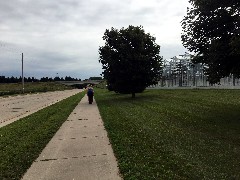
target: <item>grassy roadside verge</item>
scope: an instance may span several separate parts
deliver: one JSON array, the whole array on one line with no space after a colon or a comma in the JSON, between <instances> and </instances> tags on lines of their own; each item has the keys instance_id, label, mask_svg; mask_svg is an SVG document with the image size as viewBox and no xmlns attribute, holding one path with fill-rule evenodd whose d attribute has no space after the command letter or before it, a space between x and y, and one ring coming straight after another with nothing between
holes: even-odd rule
<instances>
[{"instance_id":1,"label":"grassy roadside verge","mask_svg":"<svg viewBox=\"0 0 240 180\"><path fill-rule=\"evenodd\" d=\"M75 95L68 98L48 107L41 110L31 115L6 126L0 128L0 179L20 179L22 176L31 165L34 160L36 159L43 149L70 114L79 102L84 95L84 93L79 93Z\"/></svg>"},{"instance_id":2,"label":"grassy roadside verge","mask_svg":"<svg viewBox=\"0 0 240 180\"><path fill-rule=\"evenodd\" d=\"M33 93L40 92L55 91L59 91L63 90L72 89L72 87L64 85L60 83L52 82L25 82L24 87L25 94L26 93ZM22 94L22 84L20 83L0 83L0 96L13 95L18 94Z\"/></svg>"},{"instance_id":3,"label":"grassy roadside verge","mask_svg":"<svg viewBox=\"0 0 240 180\"><path fill-rule=\"evenodd\" d=\"M150 90L138 95L134 100L128 95L121 95L99 89L95 91L95 97L116 156L118 160L121 173L125 179L211 179L240 179L240 120L240 90Z\"/></svg>"}]
</instances>

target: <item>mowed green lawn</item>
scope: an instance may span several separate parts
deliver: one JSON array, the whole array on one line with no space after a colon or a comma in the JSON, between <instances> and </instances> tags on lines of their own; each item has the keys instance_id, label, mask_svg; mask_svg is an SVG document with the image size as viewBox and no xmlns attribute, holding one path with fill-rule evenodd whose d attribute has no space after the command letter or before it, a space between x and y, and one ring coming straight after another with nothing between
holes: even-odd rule
<instances>
[{"instance_id":1,"label":"mowed green lawn","mask_svg":"<svg viewBox=\"0 0 240 180\"><path fill-rule=\"evenodd\" d=\"M137 94L135 100L128 95L115 94L115 93L99 89L95 91L95 97L102 117L110 138L115 153L118 160L121 173L125 179L240 179L240 90L147 90L141 94Z\"/></svg>"},{"instance_id":2,"label":"mowed green lawn","mask_svg":"<svg viewBox=\"0 0 240 180\"><path fill-rule=\"evenodd\" d=\"M83 93L79 93L57 103L43 109L26 117L21 119L1 128L0 129L0 180L20 179L38 156L61 126L67 119L70 114L74 109L80 101L85 94Z\"/></svg>"}]
</instances>

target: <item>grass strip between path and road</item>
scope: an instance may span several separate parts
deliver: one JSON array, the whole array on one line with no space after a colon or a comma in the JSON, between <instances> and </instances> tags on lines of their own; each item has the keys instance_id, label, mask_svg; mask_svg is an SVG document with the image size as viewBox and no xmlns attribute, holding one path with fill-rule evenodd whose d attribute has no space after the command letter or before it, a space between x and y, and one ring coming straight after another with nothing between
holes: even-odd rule
<instances>
[{"instance_id":1,"label":"grass strip between path and road","mask_svg":"<svg viewBox=\"0 0 240 180\"><path fill-rule=\"evenodd\" d=\"M33 162L39 155L57 131L61 126L67 119L70 114L74 109L80 101L84 95L84 93L79 93L74 95L55 104L41 110L31 115L14 122L14 123L8 125L0 128L0 179L20 179L31 165Z\"/></svg>"},{"instance_id":2,"label":"grass strip between path and road","mask_svg":"<svg viewBox=\"0 0 240 180\"><path fill-rule=\"evenodd\" d=\"M47 92L50 91L61 91L70 89L74 89L70 86L68 86L60 83L54 82L25 82L24 85L24 92L27 93ZM22 83L0 83L0 96L4 96L13 95L22 94Z\"/></svg>"},{"instance_id":3,"label":"grass strip between path and road","mask_svg":"<svg viewBox=\"0 0 240 180\"><path fill-rule=\"evenodd\" d=\"M117 94L105 90L97 89L95 92L95 97L102 117L116 156L118 160L120 171L125 179L219 179L240 179L240 94L240 90L147 90L133 99L128 95Z\"/></svg>"}]
</instances>

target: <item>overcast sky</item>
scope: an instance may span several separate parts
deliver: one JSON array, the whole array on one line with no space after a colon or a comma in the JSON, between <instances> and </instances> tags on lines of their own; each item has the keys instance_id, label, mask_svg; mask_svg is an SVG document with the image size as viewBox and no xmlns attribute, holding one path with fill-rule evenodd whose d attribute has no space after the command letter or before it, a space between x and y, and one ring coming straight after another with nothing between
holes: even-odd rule
<instances>
[{"instance_id":1,"label":"overcast sky","mask_svg":"<svg viewBox=\"0 0 240 180\"><path fill-rule=\"evenodd\" d=\"M180 22L185 14L189 5L188 0L96 0L0 0L0 75L21 77L21 53L24 53L24 76L29 77L54 77L57 75L61 77L69 76L84 79L93 76L98 76L102 73L101 65L98 61L99 57L98 51L99 47L104 45L102 37L106 29L127 27L131 25L137 26L142 25L146 33L149 33L156 38L156 43L161 46L161 50L160 54L164 59L172 57L176 55L182 54L186 51L183 47L181 41L181 26Z\"/></svg>"}]
</instances>

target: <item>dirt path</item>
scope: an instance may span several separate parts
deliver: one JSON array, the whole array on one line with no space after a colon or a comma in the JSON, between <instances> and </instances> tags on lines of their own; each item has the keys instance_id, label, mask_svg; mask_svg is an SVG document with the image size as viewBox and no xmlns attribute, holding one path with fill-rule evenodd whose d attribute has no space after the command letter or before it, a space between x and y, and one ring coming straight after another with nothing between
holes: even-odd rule
<instances>
[{"instance_id":1,"label":"dirt path","mask_svg":"<svg viewBox=\"0 0 240 180\"><path fill-rule=\"evenodd\" d=\"M71 96L83 90L75 89L73 90L59 91L42 93L34 94L21 95L17 96L13 96L6 98L0 98L0 127L2 127L13 122L29 115L37 111L55 103Z\"/></svg>"}]
</instances>

